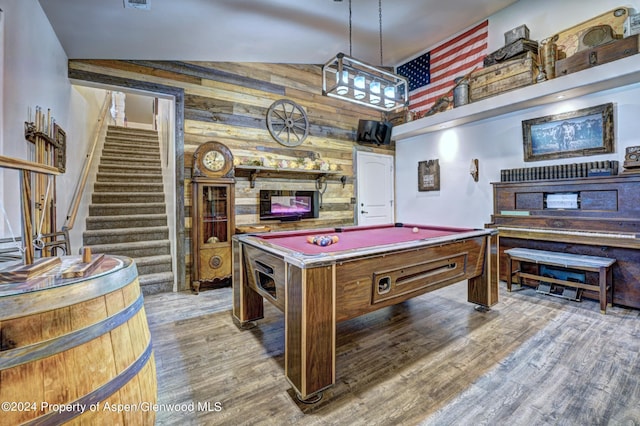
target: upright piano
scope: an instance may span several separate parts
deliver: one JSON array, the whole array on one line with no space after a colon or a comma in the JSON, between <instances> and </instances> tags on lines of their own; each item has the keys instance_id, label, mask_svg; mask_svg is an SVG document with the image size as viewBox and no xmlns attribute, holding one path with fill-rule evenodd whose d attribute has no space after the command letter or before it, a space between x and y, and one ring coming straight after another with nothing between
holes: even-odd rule
<instances>
[{"instance_id":1,"label":"upright piano","mask_svg":"<svg viewBox=\"0 0 640 426\"><path fill-rule=\"evenodd\" d=\"M499 279L507 281L505 249L518 247L612 258L618 260L613 267L613 304L640 309L640 174L624 174L607 176L493 183L494 209L491 223L486 226L498 229ZM597 295L585 291L584 296L597 299Z\"/></svg>"}]
</instances>

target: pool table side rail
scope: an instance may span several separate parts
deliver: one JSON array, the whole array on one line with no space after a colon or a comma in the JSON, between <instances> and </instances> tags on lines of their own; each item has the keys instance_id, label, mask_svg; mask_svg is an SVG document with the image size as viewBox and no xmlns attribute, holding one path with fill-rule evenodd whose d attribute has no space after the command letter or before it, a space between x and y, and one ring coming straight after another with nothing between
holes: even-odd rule
<instances>
[{"instance_id":1,"label":"pool table side rail","mask_svg":"<svg viewBox=\"0 0 640 426\"><path fill-rule=\"evenodd\" d=\"M477 237L482 236L488 236L497 234L496 229L479 229L445 236L429 238L405 242L387 244L369 247L315 254L304 254L269 242L259 237L248 234L235 235L233 238L245 244L260 248L275 255L282 257L286 262L301 268L309 268L332 264L341 261L347 261L396 251L440 245Z\"/></svg>"}]
</instances>

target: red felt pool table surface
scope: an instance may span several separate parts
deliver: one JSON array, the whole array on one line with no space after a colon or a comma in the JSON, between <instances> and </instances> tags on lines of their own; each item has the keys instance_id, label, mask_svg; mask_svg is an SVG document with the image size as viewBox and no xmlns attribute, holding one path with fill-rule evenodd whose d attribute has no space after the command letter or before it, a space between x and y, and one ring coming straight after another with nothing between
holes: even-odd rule
<instances>
[{"instance_id":1,"label":"red felt pool table surface","mask_svg":"<svg viewBox=\"0 0 640 426\"><path fill-rule=\"evenodd\" d=\"M411 224L390 224L386 225L364 226L356 226L340 228L333 228L260 234L255 236L267 242L306 255L312 255L337 252L363 248L422 240L473 231L473 229ZM339 242L326 246L316 245L307 241L307 236L338 236ZM419 229L417 233L412 232L414 227Z\"/></svg>"}]
</instances>

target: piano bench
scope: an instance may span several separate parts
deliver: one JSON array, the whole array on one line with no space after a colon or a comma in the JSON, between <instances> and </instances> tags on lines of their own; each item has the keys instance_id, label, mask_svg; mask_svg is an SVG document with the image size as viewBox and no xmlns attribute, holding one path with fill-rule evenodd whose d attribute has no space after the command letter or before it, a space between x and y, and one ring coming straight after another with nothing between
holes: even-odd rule
<instances>
[{"instance_id":1,"label":"piano bench","mask_svg":"<svg viewBox=\"0 0 640 426\"><path fill-rule=\"evenodd\" d=\"M507 256L507 290L511 292L513 279L515 276L517 284L522 285L522 278L526 278L571 287L594 291L599 294L600 310L602 314L606 314L607 298L607 289L611 289L611 300L613 300L612 265L616 262L616 259L592 256L522 248L514 248L503 251ZM529 273L521 272L521 262L568 268L581 271L592 272L599 274L599 285L594 285L569 281ZM517 262L517 268L513 270L513 262Z\"/></svg>"}]
</instances>

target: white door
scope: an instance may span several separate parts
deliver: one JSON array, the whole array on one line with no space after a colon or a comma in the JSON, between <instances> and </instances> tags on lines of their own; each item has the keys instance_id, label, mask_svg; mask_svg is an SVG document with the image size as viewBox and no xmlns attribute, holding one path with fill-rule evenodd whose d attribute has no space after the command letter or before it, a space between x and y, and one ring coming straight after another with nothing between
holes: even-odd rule
<instances>
[{"instance_id":1,"label":"white door","mask_svg":"<svg viewBox=\"0 0 640 426\"><path fill-rule=\"evenodd\" d=\"M356 151L357 183L357 225L368 225L394 223L394 156L361 151Z\"/></svg>"}]
</instances>

